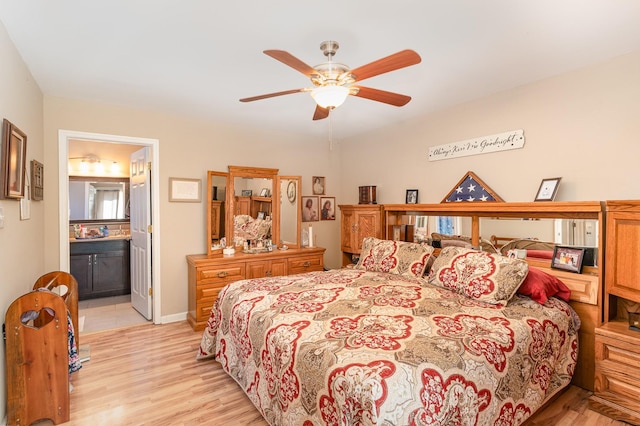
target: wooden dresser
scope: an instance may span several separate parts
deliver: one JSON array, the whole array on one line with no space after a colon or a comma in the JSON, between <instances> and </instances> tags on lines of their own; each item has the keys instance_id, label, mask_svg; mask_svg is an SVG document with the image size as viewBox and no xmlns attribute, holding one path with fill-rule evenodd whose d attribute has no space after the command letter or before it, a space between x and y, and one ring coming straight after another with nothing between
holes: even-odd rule
<instances>
[{"instance_id":1,"label":"wooden dresser","mask_svg":"<svg viewBox=\"0 0 640 426\"><path fill-rule=\"evenodd\" d=\"M325 248L309 248L282 250L277 250L273 252L254 254L248 254L237 251L233 256L213 255L208 256L204 254L187 256L188 270L188 311L187 320L195 331L204 329L214 303L220 290L227 284L238 280L274 276L290 275L313 271L322 271L324 267L323 259Z\"/></svg>"},{"instance_id":2,"label":"wooden dresser","mask_svg":"<svg viewBox=\"0 0 640 426\"><path fill-rule=\"evenodd\" d=\"M613 418L640 426L640 330L629 329L629 313L640 312L640 200L633 201L607 201L606 206L607 217L606 236L604 299L604 323L595 329L595 391L589 402L591 408Z\"/></svg>"},{"instance_id":3,"label":"wooden dresser","mask_svg":"<svg viewBox=\"0 0 640 426\"><path fill-rule=\"evenodd\" d=\"M364 204L362 205L339 205L341 213L341 250L343 254L342 267L353 263L354 256L360 254L362 247L363 239L367 237L383 238L382 215L382 205L372 204Z\"/></svg>"}]
</instances>

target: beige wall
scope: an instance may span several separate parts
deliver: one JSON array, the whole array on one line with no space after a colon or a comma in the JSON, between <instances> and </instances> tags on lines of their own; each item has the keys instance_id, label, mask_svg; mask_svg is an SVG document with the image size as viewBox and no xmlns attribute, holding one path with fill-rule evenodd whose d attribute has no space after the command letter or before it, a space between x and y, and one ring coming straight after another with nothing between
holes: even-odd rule
<instances>
[{"instance_id":1,"label":"beige wall","mask_svg":"<svg viewBox=\"0 0 640 426\"><path fill-rule=\"evenodd\" d=\"M44 205L46 201L31 202L31 219L21 221L19 202L12 200L0 200L0 204L4 211L5 221L4 228L0 229L0 310L3 324L5 314L10 304L18 297L31 289L34 282L43 272L45 249L42 238L44 231ZM42 93L7 35L4 27L0 22L0 60L1 64L0 79L0 117L9 120L27 135L27 150L26 163L28 168L31 160L35 159L46 164L43 157L43 118ZM6 412L5 357L5 351L1 350L0 356L0 424ZM56 190L48 186L45 190L45 200L50 199Z\"/></svg>"},{"instance_id":2,"label":"beige wall","mask_svg":"<svg viewBox=\"0 0 640 426\"><path fill-rule=\"evenodd\" d=\"M379 203L404 203L406 189L418 188L420 203L438 203L468 171L472 171L506 201L532 201L543 178L562 177L556 200L577 200L638 199L640 194L637 183L640 179L640 119L640 53L636 52L602 64L545 80L403 123L395 127L382 129L345 141L342 145L342 203L357 202L357 187L361 185L377 185ZM428 147L509 131L523 128L526 141L523 149L431 162L427 161Z\"/></svg>"},{"instance_id":3,"label":"beige wall","mask_svg":"<svg viewBox=\"0 0 640 426\"><path fill-rule=\"evenodd\" d=\"M199 178L206 182L207 170L227 171L227 165L242 165L278 168L281 175L301 175L303 179L302 193L311 195L311 177L315 175L325 176L336 190L340 166L338 146L330 151L327 141L283 132L268 132L195 119L75 100L45 97L44 103L45 125L45 182L55 188L58 183L58 129L159 139L160 165L161 299L162 318L187 312L187 267L185 258L187 254L206 253L205 203L168 203L168 177ZM53 196L46 205L46 222L45 243L51 249L46 251L45 264L47 269L57 268L59 259L58 240L58 200ZM339 232L337 221L314 223L314 231L318 236L318 244L328 248L325 261L329 267L340 267Z\"/></svg>"}]
</instances>

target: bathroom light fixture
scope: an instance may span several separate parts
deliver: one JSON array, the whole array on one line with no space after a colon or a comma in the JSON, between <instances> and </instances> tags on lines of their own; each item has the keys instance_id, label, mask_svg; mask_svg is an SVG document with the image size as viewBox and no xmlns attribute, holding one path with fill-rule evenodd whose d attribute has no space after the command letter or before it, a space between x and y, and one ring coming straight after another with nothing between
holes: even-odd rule
<instances>
[{"instance_id":1,"label":"bathroom light fixture","mask_svg":"<svg viewBox=\"0 0 640 426\"><path fill-rule=\"evenodd\" d=\"M75 171L79 172L80 174L99 175L112 174L116 175L120 173L120 165L117 161L101 158L91 154L83 157L70 157L68 160L68 167L70 175ZM106 163L109 167L105 167Z\"/></svg>"}]
</instances>

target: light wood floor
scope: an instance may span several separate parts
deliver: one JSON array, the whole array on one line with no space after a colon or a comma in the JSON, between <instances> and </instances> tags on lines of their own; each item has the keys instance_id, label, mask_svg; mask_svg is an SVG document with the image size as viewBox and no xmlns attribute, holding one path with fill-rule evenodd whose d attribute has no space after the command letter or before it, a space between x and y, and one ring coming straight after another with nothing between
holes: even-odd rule
<instances>
[{"instance_id":1,"label":"light wood floor","mask_svg":"<svg viewBox=\"0 0 640 426\"><path fill-rule=\"evenodd\" d=\"M71 395L71 421L65 425L242 425L263 426L267 424L235 382L225 374L216 361L197 361L195 357L202 332L194 332L185 321L163 325L144 325L83 335L82 345L90 344L91 360L83 364L83 368L73 375L74 390ZM588 409L587 400L590 393L576 387L572 387L549 407L527 422L527 426L556 425L604 426L623 425ZM45 421L37 424L46 425L53 423Z\"/></svg>"}]
</instances>

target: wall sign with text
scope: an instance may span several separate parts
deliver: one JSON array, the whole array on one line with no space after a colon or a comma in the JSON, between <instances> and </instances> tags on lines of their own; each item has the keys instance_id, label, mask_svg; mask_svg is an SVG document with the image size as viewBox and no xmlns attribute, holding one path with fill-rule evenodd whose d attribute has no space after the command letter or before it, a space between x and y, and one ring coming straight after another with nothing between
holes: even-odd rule
<instances>
[{"instance_id":1,"label":"wall sign with text","mask_svg":"<svg viewBox=\"0 0 640 426\"><path fill-rule=\"evenodd\" d=\"M525 141L523 129L503 133L480 137L472 139L435 146L429 148L428 161L435 161L488 153L523 148Z\"/></svg>"}]
</instances>

